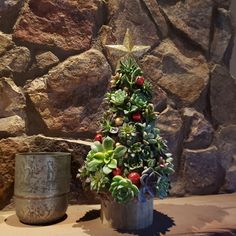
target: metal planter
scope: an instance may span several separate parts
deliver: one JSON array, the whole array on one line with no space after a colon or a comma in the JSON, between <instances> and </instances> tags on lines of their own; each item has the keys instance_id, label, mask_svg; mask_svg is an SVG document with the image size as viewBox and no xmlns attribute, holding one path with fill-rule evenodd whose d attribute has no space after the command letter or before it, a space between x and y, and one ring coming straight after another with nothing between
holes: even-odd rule
<instances>
[{"instance_id":1,"label":"metal planter","mask_svg":"<svg viewBox=\"0 0 236 236\"><path fill-rule=\"evenodd\" d=\"M63 217L64 216L68 206L68 195L71 175L70 172L71 159L69 153L55 152L47 153L25 153L17 154L15 160L15 180L14 193L16 214L21 222L29 224L44 224L53 222Z\"/></svg>"},{"instance_id":2,"label":"metal planter","mask_svg":"<svg viewBox=\"0 0 236 236\"><path fill-rule=\"evenodd\" d=\"M113 228L123 230L137 230L145 228L153 224L153 198L149 198L146 202L142 202L135 200L129 202L125 204L120 204L114 201L115 200L105 199L101 199L101 215L100 217L103 224L107 224Z\"/></svg>"}]
</instances>

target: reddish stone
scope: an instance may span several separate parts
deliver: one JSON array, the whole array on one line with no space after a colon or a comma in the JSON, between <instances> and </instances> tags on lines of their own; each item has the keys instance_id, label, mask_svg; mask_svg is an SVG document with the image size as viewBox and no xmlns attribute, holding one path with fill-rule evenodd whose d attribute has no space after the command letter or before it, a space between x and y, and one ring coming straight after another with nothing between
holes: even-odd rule
<instances>
[{"instance_id":1,"label":"reddish stone","mask_svg":"<svg viewBox=\"0 0 236 236\"><path fill-rule=\"evenodd\" d=\"M64 51L81 51L89 48L91 43L92 37L102 23L102 8L103 4L102 1L95 0L77 1L71 0L63 1L41 0L30 0L24 9L20 18L15 26L14 33L14 37L19 40L25 41L30 43L52 47L60 48Z\"/></svg>"}]
</instances>

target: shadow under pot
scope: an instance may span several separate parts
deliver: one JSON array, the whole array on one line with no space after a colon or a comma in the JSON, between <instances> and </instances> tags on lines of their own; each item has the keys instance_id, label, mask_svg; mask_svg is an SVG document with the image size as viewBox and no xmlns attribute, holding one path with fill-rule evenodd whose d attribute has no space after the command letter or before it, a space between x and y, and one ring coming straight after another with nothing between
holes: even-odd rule
<instances>
[{"instance_id":1,"label":"shadow under pot","mask_svg":"<svg viewBox=\"0 0 236 236\"><path fill-rule=\"evenodd\" d=\"M15 163L15 177L14 194L16 214L20 221L27 224L46 224L55 222L64 217L68 206L68 195L70 187L71 171L71 158L70 153L56 152L49 152L47 153L43 152L41 153L24 153L16 154Z\"/></svg>"}]
</instances>

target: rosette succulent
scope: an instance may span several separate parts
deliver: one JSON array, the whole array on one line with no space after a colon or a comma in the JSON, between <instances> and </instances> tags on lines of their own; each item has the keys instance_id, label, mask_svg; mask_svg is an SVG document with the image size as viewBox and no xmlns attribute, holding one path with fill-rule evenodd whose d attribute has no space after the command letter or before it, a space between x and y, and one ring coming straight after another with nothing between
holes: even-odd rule
<instances>
[{"instance_id":1,"label":"rosette succulent","mask_svg":"<svg viewBox=\"0 0 236 236\"><path fill-rule=\"evenodd\" d=\"M138 187L131 182L128 178L125 178L121 176L116 176L114 177L113 177L111 185L109 190L111 193L113 198L119 203L125 203L131 200L136 196L138 195L139 191Z\"/></svg>"},{"instance_id":2,"label":"rosette succulent","mask_svg":"<svg viewBox=\"0 0 236 236\"><path fill-rule=\"evenodd\" d=\"M139 108L143 108L146 107L146 106L148 102L146 96L145 96L140 92L135 92L137 93L133 93L133 95L131 97L131 103L135 106Z\"/></svg>"},{"instance_id":3,"label":"rosette succulent","mask_svg":"<svg viewBox=\"0 0 236 236\"><path fill-rule=\"evenodd\" d=\"M127 93L124 91L120 89L114 92L111 92L109 95L110 102L115 105L118 106L122 105L124 102L127 96Z\"/></svg>"}]
</instances>

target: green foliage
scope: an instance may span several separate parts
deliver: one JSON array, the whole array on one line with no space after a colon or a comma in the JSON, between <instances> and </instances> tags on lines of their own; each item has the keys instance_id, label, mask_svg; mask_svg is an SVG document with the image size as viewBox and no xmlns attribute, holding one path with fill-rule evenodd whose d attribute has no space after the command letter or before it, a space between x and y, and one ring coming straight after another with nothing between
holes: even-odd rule
<instances>
[{"instance_id":1,"label":"green foliage","mask_svg":"<svg viewBox=\"0 0 236 236\"><path fill-rule=\"evenodd\" d=\"M165 198L163 197L167 197L169 189L169 180L167 176L165 175L164 175L160 177L158 181L156 186L157 190L157 194L160 199Z\"/></svg>"},{"instance_id":2,"label":"green foliage","mask_svg":"<svg viewBox=\"0 0 236 236\"><path fill-rule=\"evenodd\" d=\"M138 195L139 191L139 189L128 179L121 176L116 176L114 177L113 177L111 185L109 190L111 193L113 198L119 203L125 203L131 200L136 196Z\"/></svg>"},{"instance_id":3,"label":"green foliage","mask_svg":"<svg viewBox=\"0 0 236 236\"><path fill-rule=\"evenodd\" d=\"M143 72L133 59L129 59L121 62L119 68L114 76L112 76L110 90L106 95L105 101L108 108L101 122L102 126L101 133L104 137L102 143L96 142L92 145L85 161L85 165L80 169L80 178L90 185L91 190L109 192L116 201L120 203L124 203L130 201L137 196L141 201L145 201L147 195L152 197L157 196L161 198L167 196L169 185L169 175L174 172L172 155L169 153L166 141L160 135L160 131L156 127L156 122L157 114L151 101L152 97L152 88L150 83L142 76ZM126 177L132 172L137 172L141 176L139 189ZM113 170L118 167L121 171L121 176L113 176Z\"/></svg>"},{"instance_id":4,"label":"green foliage","mask_svg":"<svg viewBox=\"0 0 236 236\"><path fill-rule=\"evenodd\" d=\"M146 97L140 92L137 92L133 93L133 94L130 99L131 103L135 106L142 109L143 107L144 109L147 105L147 101L148 102Z\"/></svg>"},{"instance_id":5,"label":"green foliage","mask_svg":"<svg viewBox=\"0 0 236 236\"><path fill-rule=\"evenodd\" d=\"M95 172L95 174L93 175L91 175L91 181L90 186L91 190L98 191L104 189L106 189L107 186L109 186L110 180L104 173L104 172L100 170L100 171Z\"/></svg>"},{"instance_id":6,"label":"green foliage","mask_svg":"<svg viewBox=\"0 0 236 236\"><path fill-rule=\"evenodd\" d=\"M101 187L104 187L106 183L108 183L106 175L109 175L112 171L112 170L116 168L119 160L125 153L127 149L127 148L121 145L117 147L114 148L114 140L108 136L104 139L102 143L98 142L99 141L94 142L89 153L88 154L85 162L85 166L81 169L81 173L80 175L83 179L87 176L89 176L91 180L90 179L91 185L90 183L91 189L99 191Z\"/></svg>"},{"instance_id":7,"label":"green foliage","mask_svg":"<svg viewBox=\"0 0 236 236\"><path fill-rule=\"evenodd\" d=\"M119 134L120 142L125 145L131 145L136 139L136 129L134 125L126 123L124 123L121 128L120 127Z\"/></svg>"},{"instance_id":8,"label":"green foliage","mask_svg":"<svg viewBox=\"0 0 236 236\"><path fill-rule=\"evenodd\" d=\"M118 90L107 94L107 95L110 100L111 103L117 106L119 106L123 104L127 96L127 93L126 92L121 90L121 89Z\"/></svg>"}]
</instances>

